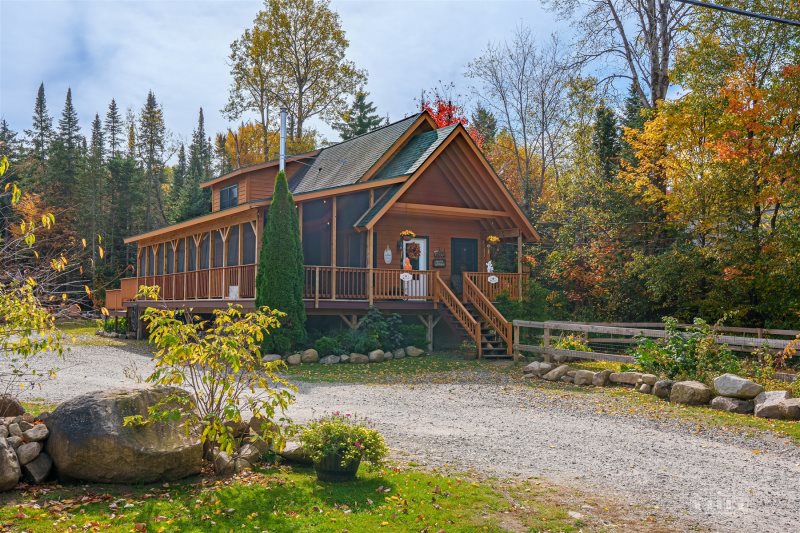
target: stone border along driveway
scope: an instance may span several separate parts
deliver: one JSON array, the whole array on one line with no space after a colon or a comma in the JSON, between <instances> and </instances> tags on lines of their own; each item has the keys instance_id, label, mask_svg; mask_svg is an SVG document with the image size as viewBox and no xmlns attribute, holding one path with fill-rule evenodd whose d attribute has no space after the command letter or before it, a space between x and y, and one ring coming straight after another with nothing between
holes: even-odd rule
<instances>
[{"instance_id":1,"label":"stone border along driveway","mask_svg":"<svg viewBox=\"0 0 800 533\"><path fill-rule=\"evenodd\" d=\"M539 477L589 493L607 494L638 506L657 506L667 513L715 530L730 531L797 531L800 502L800 448L781 438L762 435L749 437L740 432L702 430L690 422L666 417L662 419L626 414L626 401L601 394L593 395L512 384L426 384L404 385L327 384L301 383L297 401L289 413L299 422L337 409L366 416L385 434L391 447L409 459L430 466L446 465L503 477ZM54 364L63 368L57 380L24 394L28 397L55 403L88 391L136 384L125 370L135 366L139 375L147 375L153 366L145 349L133 347L77 346L64 361L43 361L45 369Z\"/></svg>"}]
</instances>

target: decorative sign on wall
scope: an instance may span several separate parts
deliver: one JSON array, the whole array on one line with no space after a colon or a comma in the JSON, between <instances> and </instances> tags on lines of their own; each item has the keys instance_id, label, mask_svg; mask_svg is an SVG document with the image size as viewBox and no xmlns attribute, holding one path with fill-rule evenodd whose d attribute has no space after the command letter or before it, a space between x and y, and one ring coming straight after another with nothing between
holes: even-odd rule
<instances>
[{"instance_id":1,"label":"decorative sign on wall","mask_svg":"<svg viewBox=\"0 0 800 533\"><path fill-rule=\"evenodd\" d=\"M437 249L433 251L433 268L444 268L446 265L445 251Z\"/></svg>"},{"instance_id":2,"label":"decorative sign on wall","mask_svg":"<svg viewBox=\"0 0 800 533\"><path fill-rule=\"evenodd\" d=\"M383 258L386 265L391 264L393 256L390 248L387 244L386 248L383 253Z\"/></svg>"}]
</instances>

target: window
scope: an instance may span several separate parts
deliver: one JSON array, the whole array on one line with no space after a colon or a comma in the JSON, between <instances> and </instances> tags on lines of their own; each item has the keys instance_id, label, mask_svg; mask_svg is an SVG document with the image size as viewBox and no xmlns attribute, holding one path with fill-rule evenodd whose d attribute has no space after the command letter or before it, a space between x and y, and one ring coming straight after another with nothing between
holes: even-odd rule
<instances>
[{"instance_id":1,"label":"window","mask_svg":"<svg viewBox=\"0 0 800 533\"><path fill-rule=\"evenodd\" d=\"M367 232L356 232L353 226L358 220L369 208L369 192L363 192L354 194L339 196L336 203L337 218L336 233L337 245L336 249L337 255L336 262L337 266L352 267L366 267L366 246Z\"/></svg>"},{"instance_id":2,"label":"window","mask_svg":"<svg viewBox=\"0 0 800 533\"><path fill-rule=\"evenodd\" d=\"M332 203L329 199L305 202L303 206L303 228L302 232L303 238L302 243L305 265L331 265L331 237Z\"/></svg>"},{"instance_id":3,"label":"window","mask_svg":"<svg viewBox=\"0 0 800 533\"><path fill-rule=\"evenodd\" d=\"M226 244L227 266L238 266L239 250L239 226L235 225L230 228Z\"/></svg>"},{"instance_id":4,"label":"window","mask_svg":"<svg viewBox=\"0 0 800 533\"><path fill-rule=\"evenodd\" d=\"M238 205L238 184L237 184L224 188L220 190L220 210L229 208L234 207Z\"/></svg>"}]
</instances>

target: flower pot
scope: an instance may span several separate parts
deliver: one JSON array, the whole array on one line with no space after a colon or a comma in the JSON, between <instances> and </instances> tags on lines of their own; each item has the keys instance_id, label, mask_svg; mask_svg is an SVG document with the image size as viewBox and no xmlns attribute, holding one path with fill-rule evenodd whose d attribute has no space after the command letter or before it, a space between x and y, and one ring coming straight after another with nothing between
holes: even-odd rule
<instances>
[{"instance_id":1,"label":"flower pot","mask_svg":"<svg viewBox=\"0 0 800 533\"><path fill-rule=\"evenodd\" d=\"M341 464L341 456L337 454L323 457L322 460L315 464L315 469L318 480L329 482L339 482L352 481L356 479L356 475L361 459L359 458L343 467Z\"/></svg>"},{"instance_id":2,"label":"flower pot","mask_svg":"<svg viewBox=\"0 0 800 533\"><path fill-rule=\"evenodd\" d=\"M407 235L403 235L402 238L405 241L409 241L412 237Z\"/></svg>"}]
</instances>

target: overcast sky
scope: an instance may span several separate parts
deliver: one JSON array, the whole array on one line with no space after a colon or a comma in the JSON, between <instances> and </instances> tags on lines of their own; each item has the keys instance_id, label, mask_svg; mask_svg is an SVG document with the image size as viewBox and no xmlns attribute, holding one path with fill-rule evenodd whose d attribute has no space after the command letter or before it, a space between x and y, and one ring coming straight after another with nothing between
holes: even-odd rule
<instances>
[{"instance_id":1,"label":"overcast sky","mask_svg":"<svg viewBox=\"0 0 800 533\"><path fill-rule=\"evenodd\" d=\"M57 119L63 106L67 87L71 87L84 135L96 111L103 115L112 96L122 108L140 109L150 88L163 105L168 129L181 141L189 138L196 122L198 108L204 108L209 133L225 130L230 125L218 112L226 102L230 78L226 61L230 43L250 24L263 3L256 1L192 0L154 1L70 1L0 0L0 113L17 132L30 127L36 91L40 82L45 84L49 112ZM552 32L568 32L568 26L540 6L540 1L363 1L333 1L333 8L339 13L350 44L349 57L370 75L367 88L380 113L396 120L416 111L415 100L423 89L429 89L443 82L454 82L459 93L469 94L469 81L464 78L465 65L490 43L509 38L518 24L529 25L543 41ZM322 123L313 124L330 141L339 137Z\"/></svg>"}]
</instances>

